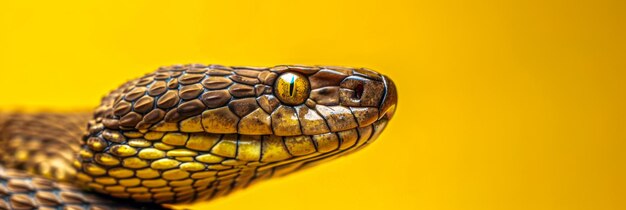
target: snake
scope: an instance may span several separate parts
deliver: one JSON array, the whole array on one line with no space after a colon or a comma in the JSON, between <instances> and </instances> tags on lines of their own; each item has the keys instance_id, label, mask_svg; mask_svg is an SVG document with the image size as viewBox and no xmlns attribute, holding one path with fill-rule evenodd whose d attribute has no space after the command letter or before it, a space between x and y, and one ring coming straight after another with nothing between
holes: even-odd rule
<instances>
[{"instance_id":1,"label":"snake","mask_svg":"<svg viewBox=\"0 0 626 210\"><path fill-rule=\"evenodd\" d=\"M317 165L360 150L377 139L394 115L398 99L396 87L390 78L371 69L331 66L279 65L271 67L260 67L187 64L160 67L155 71L125 83L102 98L100 105L92 111L56 112L51 111L29 112L0 112L0 209L167 209L176 204L208 201L274 177L279 177Z\"/></svg>"}]
</instances>

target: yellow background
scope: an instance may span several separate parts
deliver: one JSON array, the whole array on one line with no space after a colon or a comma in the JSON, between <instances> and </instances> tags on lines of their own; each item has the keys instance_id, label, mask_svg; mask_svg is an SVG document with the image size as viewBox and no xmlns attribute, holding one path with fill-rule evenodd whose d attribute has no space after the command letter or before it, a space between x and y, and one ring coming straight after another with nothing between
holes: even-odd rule
<instances>
[{"instance_id":1,"label":"yellow background","mask_svg":"<svg viewBox=\"0 0 626 210\"><path fill-rule=\"evenodd\" d=\"M390 76L398 86L400 99L399 110L380 140L366 150L310 170L267 182L212 202L193 206L199 209L603 209L626 209L626 34L625 1L393 1L360 1L186 1L182 3L147 1L25 1L0 3L0 108L9 109L20 107L48 107L67 110L96 106L101 96L125 81L153 70L164 64L196 62L236 65L320 64L370 67Z\"/></svg>"}]
</instances>

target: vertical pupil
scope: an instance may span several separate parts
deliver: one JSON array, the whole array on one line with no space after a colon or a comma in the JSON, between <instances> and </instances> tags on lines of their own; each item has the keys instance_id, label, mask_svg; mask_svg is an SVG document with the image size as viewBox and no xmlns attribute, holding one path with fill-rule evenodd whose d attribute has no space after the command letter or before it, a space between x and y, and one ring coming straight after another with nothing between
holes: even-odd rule
<instances>
[{"instance_id":1,"label":"vertical pupil","mask_svg":"<svg viewBox=\"0 0 626 210\"><path fill-rule=\"evenodd\" d=\"M293 94L295 86L295 75L292 75L290 83L290 87L289 94L291 96L293 96Z\"/></svg>"}]
</instances>

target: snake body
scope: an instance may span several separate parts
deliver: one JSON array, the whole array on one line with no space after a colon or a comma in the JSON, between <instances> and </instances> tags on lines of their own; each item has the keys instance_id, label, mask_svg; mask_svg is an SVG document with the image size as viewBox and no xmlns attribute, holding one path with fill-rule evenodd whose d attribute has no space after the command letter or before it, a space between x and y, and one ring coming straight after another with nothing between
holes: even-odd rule
<instances>
[{"instance_id":1,"label":"snake body","mask_svg":"<svg viewBox=\"0 0 626 210\"><path fill-rule=\"evenodd\" d=\"M322 66L239 67L215 65L190 64L161 67L157 71L126 83L103 98L101 104L93 113L12 113L0 114L0 160L6 169L0 168L0 209L64 208L83 209L156 208L158 204L171 204L210 200L269 178L281 176L357 151L375 140L381 133L393 115L397 101L396 87L389 78L370 69Z\"/></svg>"}]
</instances>

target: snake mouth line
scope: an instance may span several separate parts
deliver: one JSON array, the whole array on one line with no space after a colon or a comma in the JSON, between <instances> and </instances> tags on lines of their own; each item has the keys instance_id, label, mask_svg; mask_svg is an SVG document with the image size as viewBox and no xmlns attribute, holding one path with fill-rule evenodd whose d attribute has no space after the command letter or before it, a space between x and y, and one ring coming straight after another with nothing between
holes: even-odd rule
<instances>
[{"instance_id":1,"label":"snake mouth line","mask_svg":"<svg viewBox=\"0 0 626 210\"><path fill-rule=\"evenodd\" d=\"M388 119L384 117L372 125L362 127L355 129L357 132L357 137L355 141L347 137L340 135L339 142L340 142L337 148L324 151L320 151L317 149L320 145L316 145L316 154L311 154L275 163L271 163L259 168L260 171L275 168L279 166L283 166L298 162L303 163L294 168L290 168L297 170L306 166L319 160L328 159L332 157L336 158L359 150L376 140L388 123Z\"/></svg>"}]
</instances>

